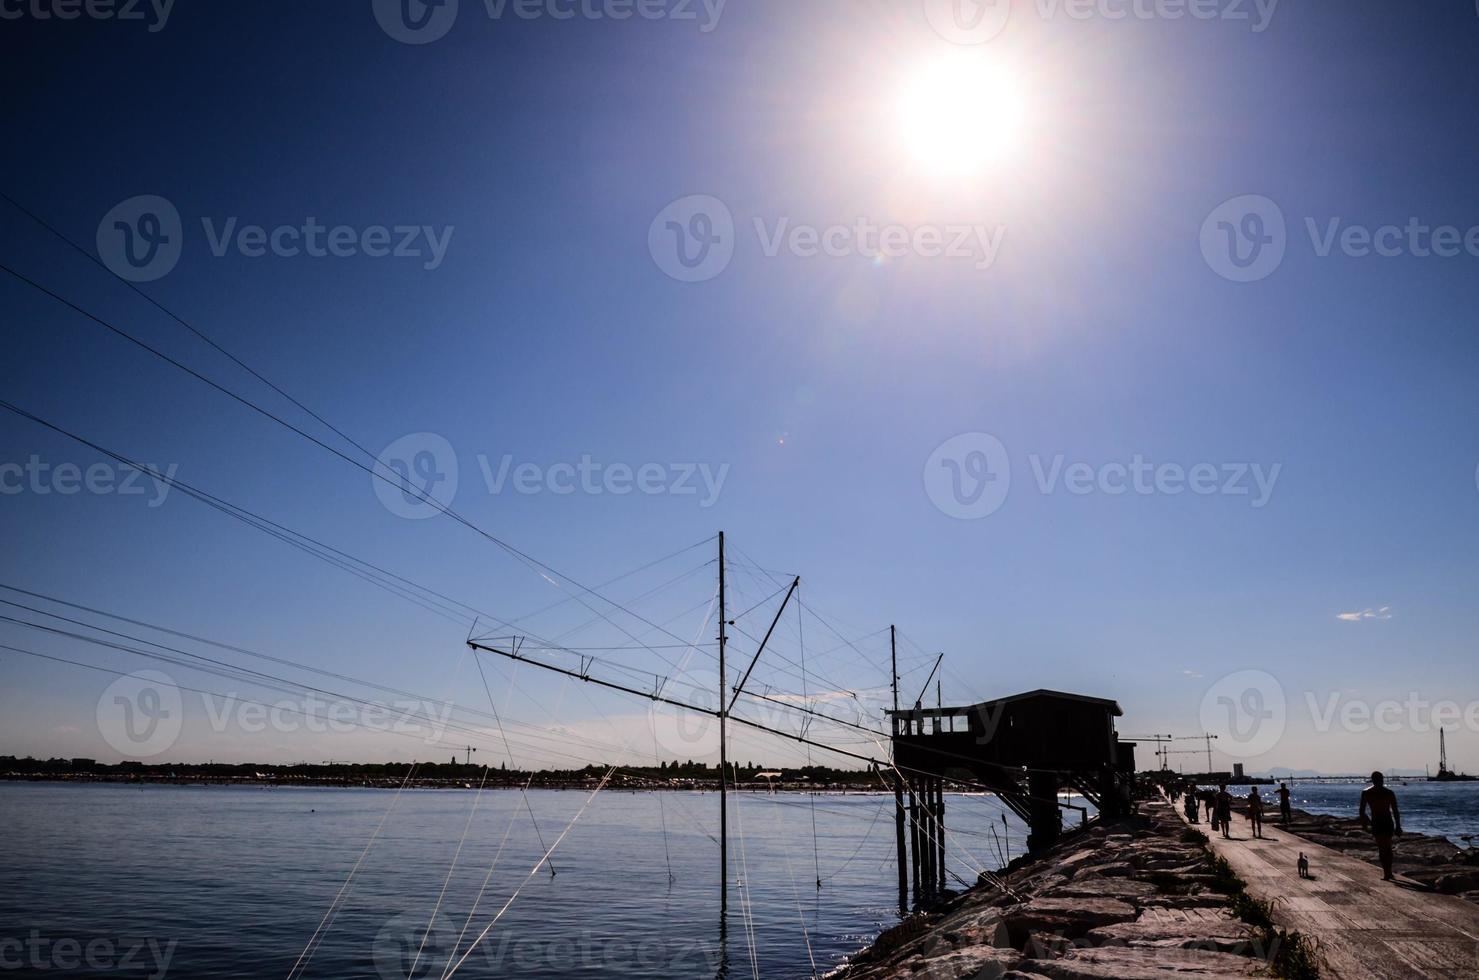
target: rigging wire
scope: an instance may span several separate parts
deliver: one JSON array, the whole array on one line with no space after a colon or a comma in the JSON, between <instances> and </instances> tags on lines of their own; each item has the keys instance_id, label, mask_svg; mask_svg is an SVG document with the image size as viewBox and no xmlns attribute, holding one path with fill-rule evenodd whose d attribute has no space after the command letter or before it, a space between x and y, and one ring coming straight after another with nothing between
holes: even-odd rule
<instances>
[{"instance_id":1,"label":"rigging wire","mask_svg":"<svg viewBox=\"0 0 1479 980\"><path fill-rule=\"evenodd\" d=\"M314 954L327 936L347 895L355 876L381 832L390 814L394 809L402 792L420 764L413 762L408 769L407 774L394 795L359 856L309 941L288 973L288 980L292 980L295 973L300 978L308 967Z\"/></svg>"},{"instance_id":2,"label":"rigging wire","mask_svg":"<svg viewBox=\"0 0 1479 980\"><path fill-rule=\"evenodd\" d=\"M1 262L1 270L98 325L195 378L205 384L382 482L404 493L413 492L421 502L447 516L492 543L558 588L565 589L556 578L580 591L571 597L636 642L636 638L621 624L585 599L588 595L648 626L657 626L644 617L525 552L463 516L455 510L397 477L393 478L381 472L382 465L377 459L373 465L361 462L296 425L138 338L121 327L73 302L34 279Z\"/></svg>"}]
</instances>

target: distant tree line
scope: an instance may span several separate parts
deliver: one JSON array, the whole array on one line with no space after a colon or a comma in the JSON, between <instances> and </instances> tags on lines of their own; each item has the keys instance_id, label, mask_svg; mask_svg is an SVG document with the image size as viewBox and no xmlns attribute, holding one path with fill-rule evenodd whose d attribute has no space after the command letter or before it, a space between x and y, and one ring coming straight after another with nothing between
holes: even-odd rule
<instances>
[{"instance_id":1,"label":"distant tree line","mask_svg":"<svg viewBox=\"0 0 1479 980\"><path fill-rule=\"evenodd\" d=\"M362 763L330 761L287 764L192 762L151 762L127 761L111 764L85 758L49 758L0 756L0 778L184 781L289 781L340 784L380 783L406 779L414 764L403 762ZM422 762L415 764L415 782L421 785L478 783L491 786L532 784L536 786L573 785L598 781L610 766L596 763L581 768L529 771L508 768L505 762L489 769L485 778L483 764L458 761L455 757L446 762ZM778 773L777 781L786 784L806 783L835 786L878 786L878 777L867 770L844 770L823 766L786 767L730 762L730 779L736 783L762 782L759 773ZM718 785L719 766L692 760L675 760L654 766L620 766L612 781L616 784L657 786Z\"/></svg>"}]
</instances>

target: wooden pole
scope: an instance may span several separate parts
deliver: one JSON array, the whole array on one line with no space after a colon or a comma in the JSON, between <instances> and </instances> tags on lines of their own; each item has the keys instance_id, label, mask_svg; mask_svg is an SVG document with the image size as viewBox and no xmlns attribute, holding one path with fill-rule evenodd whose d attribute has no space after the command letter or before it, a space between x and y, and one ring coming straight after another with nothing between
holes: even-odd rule
<instances>
[{"instance_id":1,"label":"wooden pole","mask_svg":"<svg viewBox=\"0 0 1479 980\"><path fill-rule=\"evenodd\" d=\"M891 662L893 705L893 709L896 714L899 710L898 689L898 680L896 650L896 633L895 628L892 624L890 628Z\"/></svg>"},{"instance_id":2,"label":"wooden pole","mask_svg":"<svg viewBox=\"0 0 1479 980\"><path fill-rule=\"evenodd\" d=\"M946 851L945 841L943 779L935 780L936 810L938 888L942 893L946 885L946 875L945 871Z\"/></svg>"},{"instance_id":3,"label":"wooden pole","mask_svg":"<svg viewBox=\"0 0 1479 980\"><path fill-rule=\"evenodd\" d=\"M909 795L910 836L912 864L912 878L914 901L915 906L920 905L922 897L921 886L921 867L922 861L919 804L917 789L917 780L911 778L908 791Z\"/></svg>"},{"instance_id":4,"label":"wooden pole","mask_svg":"<svg viewBox=\"0 0 1479 980\"><path fill-rule=\"evenodd\" d=\"M721 918L727 913L727 797L728 779L726 733L727 703L727 679L725 661L727 639L725 557L725 534L720 530L718 538L719 621L718 654L719 692L719 711L718 715L720 774L719 787L720 811Z\"/></svg>"},{"instance_id":5,"label":"wooden pole","mask_svg":"<svg viewBox=\"0 0 1479 980\"><path fill-rule=\"evenodd\" d=\"M896 853L900 912L905 915L908 910L908 857L905 833L905 811L903 799L903 782L901 777L896 774L893 780L895 801L896 831Z\"/></svg>"},{"instance_id":6,"label":"wooden pole","mask_svg":"<svg viewBox=\"0 0 1479 980\"><path fill-rule=\"evenodd\" d=\"M939 890L939 877L936 859L938 835L938 828L935 810L935 779L927 776L924 780L926 827L928 832L925 843L927 850L927 893L933 902Z\"/></svg>"},{"instance_id":7,"label":"wooden pole","mask_svg":"<svg viewBox=\"0 0 1479 980\"><path fill-rule=\"evenodd\" d=\"M907 914L909 889L909 856L906 842L903 776L895 769L894 783L896 828L896 855L900 914ZM896 648L896 627L890 624L891 672L893 713L890 717L890 729L891 743L896 745L898 734L898 712L899 708Z\"/></svg>"}]
</instances>

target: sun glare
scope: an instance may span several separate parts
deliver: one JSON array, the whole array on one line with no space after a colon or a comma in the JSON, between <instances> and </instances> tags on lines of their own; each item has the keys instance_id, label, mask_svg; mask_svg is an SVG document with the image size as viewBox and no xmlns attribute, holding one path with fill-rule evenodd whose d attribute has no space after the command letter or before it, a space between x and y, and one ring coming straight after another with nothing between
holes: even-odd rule
<instances>
[{"instance_id":1,"label":"sun glare","mask_svg":"<svg viewBox=\"0 0 1479 980\"><path fill-rule=\"evenodd\" d=\"M1014 149L1021 140L1023 105L1017 81L1005 67L984 56L971 53L954 53L922 65L905 78L897 104L900 137L906 156L924 172L933 176L971 176L979 173Z\"/></svg>"}]
</instances>

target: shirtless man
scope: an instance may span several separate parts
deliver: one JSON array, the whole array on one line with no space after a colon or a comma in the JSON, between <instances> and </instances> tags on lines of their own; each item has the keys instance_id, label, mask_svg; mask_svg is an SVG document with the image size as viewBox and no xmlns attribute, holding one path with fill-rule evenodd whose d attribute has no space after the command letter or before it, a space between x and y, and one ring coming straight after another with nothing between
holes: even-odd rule
<instances>
[{"instance_id":1,"label":"shirtless man","mask_svg":"<svg viewBox=\"0 0 1479 980\"><path fill-rule=\"evenodd\" d=\"M1264 803L1256 786L1251 789L1247 802L1248 817L1253 835L1256 839L1262 837Z\"/></svg>"},{"instance_id":2,"label":"shirtless man","mask_svg":"<svg viewBox=\"0 0 1479 980\"><path fill-rule=\"evenodd\" d=\"M1281 782L1277 793L1279 800L1281 822L1286 826L1291 822L1292 817L1290 801L1290 791L1285 783Z\"/></svg>"},{"instance_id":3,"label":"shirtless man","mask_svg":"<svg viewBox=\"0 0 1479 980\"><path fill-rule=\"evenodd\" d=\"M1371 785L1364 789L1360 796L1359 819L1363 827L1369 828L1377 844L1384 880L1393 881L1393 837L1402 833L1400 812L1395 795L1391 790L1385 787L1383 774L1378 771L1371 774Z\"/></svg>"}]
</instances>

